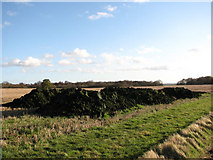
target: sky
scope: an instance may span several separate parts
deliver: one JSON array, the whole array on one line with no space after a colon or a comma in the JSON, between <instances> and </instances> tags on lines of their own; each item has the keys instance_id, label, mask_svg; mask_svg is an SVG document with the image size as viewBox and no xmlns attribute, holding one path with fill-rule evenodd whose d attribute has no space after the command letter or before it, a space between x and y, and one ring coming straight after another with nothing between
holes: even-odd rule
<instances>
[{"instance_id":1,"label":"sky","mask_svg":"<svg viewBox=\"0 0 213 160\"><path fill-rule=\"evenodd\" d=\"M54 82L65 81L76 82L93 80L94 81L112 81L125 80L150 81L161 80L165 83L175 83L184 78L197 78L201 76L207 76L211 75L211 2L147 2L138 3L132 2L127 3L122 2L37 2L15 3L17 2L2 2L2 55L1 59L2 73L2 81L7 81L11 83L34 83L47 78Z\"/></svg>"}]
</instances>

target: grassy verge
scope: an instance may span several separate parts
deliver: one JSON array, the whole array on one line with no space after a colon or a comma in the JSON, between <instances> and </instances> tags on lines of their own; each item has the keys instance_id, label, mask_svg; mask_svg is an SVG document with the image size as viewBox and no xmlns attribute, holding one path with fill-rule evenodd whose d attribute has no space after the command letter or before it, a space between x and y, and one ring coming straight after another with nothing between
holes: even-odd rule
<instances>
[{"instance_id":1,"label":"grassy verge","mask_svg":"<svg viewBox=\"0 0 213 160\"><path fill-rule=\"evenodd\" d=\"M197 100L185 102L185 103L171 107L165 110L161 110L157 112L148 113L115 123L108 126L96 127L89 128L76 133L70 132L71 128L76 126L67 125L65 132L61 132L60 125L54 125L55 123L51 123L54 119L40 117L40 121L32 117L24 118L8 118L3 121L3 157L71 157L105 157L109 158L118 157L124 157L135 158L141 155L147 151L153 146L164 141L168 136L173 134L188 126L189 125L200 117L209 113L211 105L211 96L208 93ZM63 120L59 118L54 118L55 122ZM43 128L37 127L39 126L43 126ZM39 134L44 132L47 134Z\"/></svg>"},{"instance_id":2,"label":"grassy verge","mask_svg":"<svg viewBox=\"0 0 213 160\"><path fill-rule=\"evenodd\" d=\"M143 155L144 158L160 158L175 159L196 158L202 158L208 156L206 151L211 147L212 141L211 137L212 135L212 124L213 112L212 112L208 115L203 117L192 124L186 128L175 134L169 137L165 142L154 147Z\"/></svg>"}]
</instances>

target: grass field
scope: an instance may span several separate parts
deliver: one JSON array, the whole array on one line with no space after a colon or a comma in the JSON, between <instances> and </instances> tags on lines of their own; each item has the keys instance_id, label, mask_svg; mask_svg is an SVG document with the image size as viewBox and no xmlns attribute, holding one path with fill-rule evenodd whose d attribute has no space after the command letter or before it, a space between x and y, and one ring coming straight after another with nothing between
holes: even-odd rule
<instances>
[{"instance_id":1,"label":"grass field","mask_svg":"<svg viewBox=\"0 0 213 160\"><path fill-rule=\"evenodd\" d=\"M211 151L212 153L212 145L211 147L212 141L212 123L213 113L212 111L209 115L205 116L193 123L189 126L178 133L176 133L168 138L165 142L154 147L143 155L144 158L164 158L171 159L169 158L181 159L185 159L186 157L195 158L212 158Z\"/></svg>"},{"instance_id":2,"label":"grass field","mask_svg":"<svg viewBox=\"0 0 213 160\"><path fill-rule=\"evenodd\" d=\"M141 106L141 109L137 111L133 111L114 118L114 121L110 121L110 117L104 120L92 119L85 117L65 118L67 117L41 117L37 115L27 115L19 117L8 117L2 119L2 128L3 133L2 137L3 157L13 158L14 157L52 157L56 158L65 157L70 157L79 158L86 157L111 158L118 157L122 158L126 157L131 158L136 158L143 155L145 152L150 150L152 146L156 145L164 141L169 136L185 128L201 117L208 114L211 109L211 94L206 94L198 99L186 100L180 100L163 108L164 105L159 105L159 111L157 106ZM147 112L141 112L145 110Z\"/></svg>"}]
</instances>

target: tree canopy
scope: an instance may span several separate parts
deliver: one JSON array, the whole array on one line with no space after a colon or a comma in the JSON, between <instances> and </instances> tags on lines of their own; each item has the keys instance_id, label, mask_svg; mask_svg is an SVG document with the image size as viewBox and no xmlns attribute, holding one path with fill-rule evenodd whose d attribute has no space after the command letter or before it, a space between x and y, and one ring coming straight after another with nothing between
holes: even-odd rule
<instances>
[{"instance_id":1,"label":"tree canopy","mask_svg":"<svg viewBox=\"0 0 213 160\"><path fill-rule=\"evenodd\" d=\"M41 88L45 90L50 89L53 87L53 86L49 79L44 79L42 83L41 84Z\"/></svg>"},{"instance_id":2,"label":"tree canopy","mask_svg":"<svg viewBox=\"0 0 213 160\"><path fill-rule=\"evenodd\" d=\"M178 82L177 85L196 85L209 84L213 84L213 77L209 76L204 77L194 78L183 79Z\"/></svg>"}]
</instances>

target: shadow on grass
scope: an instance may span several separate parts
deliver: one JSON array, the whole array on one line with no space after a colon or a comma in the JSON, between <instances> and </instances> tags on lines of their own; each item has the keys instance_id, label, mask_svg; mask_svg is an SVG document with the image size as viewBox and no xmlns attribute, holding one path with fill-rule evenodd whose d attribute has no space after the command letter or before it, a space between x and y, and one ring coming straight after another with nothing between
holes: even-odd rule
<instances>
[{"instance_id":1,"label":"shadow on grass","mask_svg":"<svg viewBox=\"0 0 213 160\"><path fill-rule=\"evenodd\" d=\"M2 114L2 118L3 117L5 118L10 116L13 117L19 117L27 114L30 115L37 115L39 114L35 111L39 108L24 109L11 109L10 107L6 107L3 105L0 107L5 108L3 109L1 109L2 111L1 110ZM3 110L5 109L6 108L6 110Z\"/></svg>"}]
</instances>

